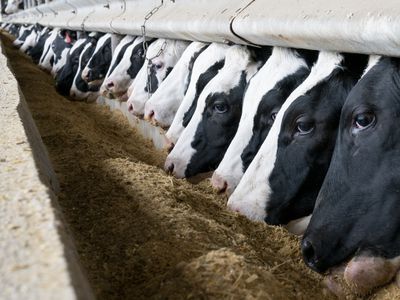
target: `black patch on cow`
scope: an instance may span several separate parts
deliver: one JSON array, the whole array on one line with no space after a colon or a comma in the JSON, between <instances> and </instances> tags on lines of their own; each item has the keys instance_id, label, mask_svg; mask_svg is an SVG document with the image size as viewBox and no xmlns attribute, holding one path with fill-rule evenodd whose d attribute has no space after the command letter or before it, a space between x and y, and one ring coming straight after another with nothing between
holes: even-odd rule
<instances>
[{"instance_id":1,"label":"black patch on cow","mask_svg":"<svg viewBox=\"0 0 400 300\"><path fill-rule=\"evenodd\" d=\"M227 149L237 130L241 115L242 109L243 97L246 86L246 72L242 71L238 85L233 88L226 93L214 93L207 96L205 108L200 122L197 127L191 147L196 151L192 157L185 171L185 177L190 177L200 173L206 172L215 169L222 159Z\"/></svg>"},{"instance_id":2,"label":"black patch on cow","mask_svg":"<svg viewBox=\"0 0 400 300\"><path fill-rule=\"evenodd\" d=\"M184 93L185 95L189 86L192 74L194 63L198 57L208 46L209 45L204 45L201 49L193 54L189 62L188 67L189 72L188 73L187 77L185 81Z\"/></svg>"},{"instance_id":3,"label":"black patch on cow","mask_svg":"<svg viewBox=\"0 0 400 300\"><path fill-rule=\"evenodd\" d=\"M319 51L314 50L302 49L293 49L298 53L299 57L303 58L306 62L309 67L311 68L317 60L319 55Z\"/></svg>"},{"instance_id":4,"label":"black patch on cow","mask_svg":"<svg viewBox=\"0 0 400 300\"><path fill-rule=\"evenodd\" d=\"M214 78L222 67L223 67L225 63L225 59L216 62L211 66L203 73L199 76L198 80L196 83L196 91L195 96L191 105L187 112L185 112L182 122L182 127L186 127L190 121L196 109L198 97L199 97L204 88L212 78Z\"/></svg>"},{"instance_id":5,"label":"black patch on cow","mask_svg":"<svg viewBox=\"0 0 400 300\"><path fill-rule=\"evenodd\" d=\"M337 67L330 75L297 99L292 104L284 114L281 128L278 139L278 148L274 168L269 178L270 194L270 200L267 204L266 210L267 214L266 221L270 224L286 224L290 221L310 215L313 210L316 198L329 166L336 138L341 109L348 94L359 78L367 64L368 57L363 55L351 56L362 65L357 66L345 56L342 66Z\"/></svg>"},{"instance_id":6,"label":"black patch on cow","mask_svg":"<svg viewBox=\"0 0 400 300\"><path fill-rule=\"evenodd\" d=\"M273 47L268 46L256 47L248 46L247 48L249 49L250 53L251 61L258 62L263 62L259 66L260 69L263 65L268 59L271 56Z\"/></svg>"},{"instance_id":7,"label":"black patch on cow","mask_svg":"<svg viewBox=\"0 0 400 300\"><path fill-rule=\"evenodd\" d=\"M365 254L392 259L400 254L400 220L399 216L400 206L400 162L399 158L400 140L400 128L397 124L400 116L400 59L384 57L363 76L350 93L342 109L338 135L331 163L320 190L310 223L304 235L302 246L304 260L309 267L318 272L323 272L349 259L355 254ZM370 125L359 128L356 122L361 122Z\"/></svg>"},{"instance_id":8,"label":"black patch on cow","mask_svg":"<svg viewBox=\"0 0 400 300\"><path fill-rule=\"evenodd\" d=\"M157 69L156 65L151 65L149 69L149 71L147 79L147 85L146 85L144 90L149 93L152 94L157 90L160 83L159 83L156 75L157 73ZM162 77L166 78L168 76L171 71L172 71L173 67L168 67L165 72L165 76Z\"/></svg>"},{"instance_id":9,"label":"black patch on cow","mask_svg":"<svg viewBox=\"0 0 400 300\"><path fill-rule=\"evenodd\" d=\"M245 172L257 153L269 132L274 120L276 114L292 91L300 85L308 75L310 71L305 67L301 67L299 70L277 82L273 89L272 89L265 94L260 102L254 117L252 135L250 141L241 154L241 158L243 165L243 172Z\"/></svg>"},{"instance_id":10,"label":"black patch on cow","mask_svg":"<svg viewBox=\"0 0 400 300\"><path fill-rule=\"evenodd\" d=\"M127 48L133 44L134 40L134 39L130 42L129 42L123 46L120 50L114 63L110 68L108 72L109 74L113 74L112 73L119 64L121 61Z\"/></svg>"},{"instance_id":11,"label":"black patch on cow","mask_svg":"<svg viewBox=\"0 0 400 300\"><path fill-rule=\"evenodd\" d=\"M87 45L88 41L85 43L83 43L71 53L70 51L67 56L66 63L61 69L56 76L56 89L61 95L68 96L70 92L74 78L79 66L79 58L81 53L86 45Z\"/></svg>"},{"instance_id":12,"label":"black patch on cow","mask_svg":"<svg viewBox=\"0 0 400 300\"><path fill-rule=\"evenodd\" d=\"M128 69L127 72L131 79L137 78L136 77L139 71L142 67L144 63L145 57L145 50L143 47L143 43L139 43L133 48L130 59L131 64ZM152 39L152 40L146 42L147 45L149 45L156 39Z\"/></svg>"}]
</instances>

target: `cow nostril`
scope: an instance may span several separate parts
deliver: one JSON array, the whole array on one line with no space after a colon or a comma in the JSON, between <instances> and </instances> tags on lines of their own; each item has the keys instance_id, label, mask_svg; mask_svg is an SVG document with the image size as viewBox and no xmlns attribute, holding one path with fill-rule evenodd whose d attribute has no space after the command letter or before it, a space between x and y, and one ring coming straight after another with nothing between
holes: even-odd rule
<instances>
[{"instance_id":1,"label":"cow nostril","mask_svg":"<svg viewBox=\"0 0 400 300\"><path fill-rule=\"evenodd\" d=\"M109 88L115 87L114 86L114 85L113 81L109 81L111 82L108 82L106 87Z\"/></svg>"},{"instance_id":2,"label":"cow nostril","mask_svg":"<svg viewBox=\"0 0 400 300\"><path fill-rule=\"evenodd\" d=\"M320 271L317 266L318 262L317 258L316 257L315 249L311 241L304 239L301 245L301 247L303 258L308 267L309 267L315 271L320 272Z\"/></svg>"},{"instance_id":3,"label":"cow nostril","mask_svg":"<svg viewBox=\"0 0 400 300\"><path fill-rule=\"evenodd\" d=\"M131 113L133 113L133 106L134 105L130 104L128 106L128 111Z\"/></svg>"},{"instance_id":4,"label":"cow nostril","mask_svg":"<svg viewBox=\"0 0 400 300\"><path fill-rule=\"evenodd\" d=\"M89 80L92 76L92 72L90 69L87 73L87 76L86 76Z\"/></svg>"},{"instance_id":5,"label":"cow nostril","mask_svg":"<svg viewBox=\"0 0 400 300\"><path fill-rule=\"evenodd\" d=\"M172 162L169 166L168 164L167 171L167 173L172 174L172 173L174 169L174 165Z\"/></svg>"}]
</instances>

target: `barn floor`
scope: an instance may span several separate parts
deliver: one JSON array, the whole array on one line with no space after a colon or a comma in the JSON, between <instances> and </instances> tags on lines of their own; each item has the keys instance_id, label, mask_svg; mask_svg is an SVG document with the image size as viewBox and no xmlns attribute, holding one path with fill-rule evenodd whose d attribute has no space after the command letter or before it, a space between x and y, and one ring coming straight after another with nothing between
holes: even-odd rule
<instances>
[{"instance_id":1,"label":"barn floor","mask_svg":"<svg viewBox=\"0 0 400 300\"><path fill-rule=\"evenodd\" d=\"M165 174L161 168L166 154L156 150L130 127L122 115L97 105L69 101L56 93L52 77L41 70L26 57L12 47L9 37L1 35L6 53L47 148L61 186L61 191L58 197L66 220L74 238L82 263L97 299L182 299L186 298L203 299L330 299L321 284L322 278L305 267L301 260L297 238L279 228L251 222L225 209L225 198L214 194L207 181L194 185L184 180L177 180ZM389 299L400 298L400 292L391 284L368 299Z\"/></svg>"}]
</instances>

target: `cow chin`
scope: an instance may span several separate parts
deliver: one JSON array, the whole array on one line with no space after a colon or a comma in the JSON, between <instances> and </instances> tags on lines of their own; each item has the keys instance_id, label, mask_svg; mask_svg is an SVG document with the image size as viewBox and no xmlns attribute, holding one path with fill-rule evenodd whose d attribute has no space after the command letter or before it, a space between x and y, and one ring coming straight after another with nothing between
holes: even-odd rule
<instances>
[{"instance_id":1,"label":"cow chin","mask_svg":"<svg viewBox=\"0 0 400 300\"><path fill-rule=\"evenodd\" d=\"M400 256L390 259L371 255L367 252L366 252L355 255L350 261L330 270L328 275L324 280L324 284L332 293L341 298L350 293L362 296L369 294L374 289L384 285L396 278L397 283L399 286L400 272Z\"/></svg>"}]
</instances>

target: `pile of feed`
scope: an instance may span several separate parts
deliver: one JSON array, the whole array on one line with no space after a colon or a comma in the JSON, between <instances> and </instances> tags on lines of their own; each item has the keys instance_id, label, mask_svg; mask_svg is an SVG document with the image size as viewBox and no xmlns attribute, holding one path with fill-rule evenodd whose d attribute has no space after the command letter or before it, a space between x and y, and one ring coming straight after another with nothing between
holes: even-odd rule
<instances>
[{"instance_id":1,"label":"pile of feed","mask_svg":"<svg viewBox=\"0 0 400 300\"><path fill-rule=\"evenodd\" d=\"M1 38L6 52L44 141L61 185L61 190L58 200L74 239L86 274L98 299L137 299L160 298L181 299L185 298L206 299L329 299L333 297L323 289L322 277L308 269L301 260L298 238L289 234L282 228L251 222L236 214L226 210L226 199L214 193L206 180L196 185L167 176L161 168L166 154L155 150L152 145L132 129L122 115L95 104L72 102L57 94L54 88L54 80L35 65L28 58L12 47L10 39L3 34ZM368 299L393 299L400 294L393 284L372 295Z\"/></svg>"}]
</instances>

